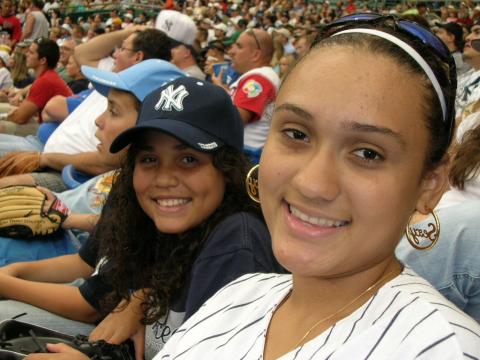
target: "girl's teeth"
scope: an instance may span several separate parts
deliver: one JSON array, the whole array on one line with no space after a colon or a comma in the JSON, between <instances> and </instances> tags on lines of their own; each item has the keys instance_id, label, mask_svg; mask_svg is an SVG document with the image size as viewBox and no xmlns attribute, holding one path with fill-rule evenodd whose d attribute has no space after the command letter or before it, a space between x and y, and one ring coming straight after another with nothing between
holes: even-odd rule
<instances>
[{"instance_id":1,"label":"girl's teeth","mask_svg":"<svg viewBox=\"0 0 480 360\"><path fill-rule=\"evenodd\" d=\"M344 221L335 221L323 218L309 216L305 214L291 205L290 204L289 208L292 215L307 223L314 225L320 226L331 227L337 227L345 225L348 222Z\"/></svg>"},{"instance_id":2,"label":"girl's teeth","mask_svg":"<svg viewBox=\"0 0 480 360\"><path fill-rule=\"evenodd\" d=\"M186 199L167 199L165 200L157 200L157 204L158 204L161 206L167 207L171 207L183 205L187 203L189 201Z\"/></svg>"}]
</instances>

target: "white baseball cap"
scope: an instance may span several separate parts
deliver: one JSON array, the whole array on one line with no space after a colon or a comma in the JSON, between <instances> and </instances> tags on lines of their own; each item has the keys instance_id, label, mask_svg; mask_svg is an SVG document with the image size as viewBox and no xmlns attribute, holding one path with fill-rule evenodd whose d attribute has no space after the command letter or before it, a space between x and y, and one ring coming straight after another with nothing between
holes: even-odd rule
<instances>
[{"instance_id":1,"label":"white baseball cap","mask_svg":"<svg viewBox=\"0 0 480 360\"><path fill-rule=\"evenodd\" d=\"M175 42L181 43L187 45L193 45L195 39L197 34L197 28L193 20L188 16L179 12L172 10L162 10L157 17L155 27L160 30L166 33L169 38Z\"/></svg>"},{"instance_id":2,"label":"white baseball cap","mask_svg":"<svg viewBox=\"0 0 480 360\"><path fill-rule=\"evenodd\" d=\"M219 23L214 26L214 29L224 31L222 32L227 32L227 25L223 23Z\"/></svg>"}]
</instances>

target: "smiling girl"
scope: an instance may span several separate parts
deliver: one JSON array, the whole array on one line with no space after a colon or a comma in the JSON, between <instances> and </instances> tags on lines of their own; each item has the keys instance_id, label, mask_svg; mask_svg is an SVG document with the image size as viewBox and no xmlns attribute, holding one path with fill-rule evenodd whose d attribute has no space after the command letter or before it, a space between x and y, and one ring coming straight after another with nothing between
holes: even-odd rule
<instances>
[{"instance_id":1,"label":"smiling girl","mask_svg":"<svg viewBox=\"0 0 480 360\"><path fill-rule=\"evenodd\" d=\"M270 132L260 163L259 190L261 205L272 239L275 257L292 275L252 274L236 280L222 289L179 329L156 359L359 359L447 359L478 358L480 354L480 326L444 298L425 280L397 260L394 252L411 215L416 211L427 215L441 196L446 177L446 150L449 146L454 118L455 68L448 51L437 37L415 23L375 14L355 14L334 22L286 77L278 95Z\"/></svg>"},{"instance_id":2,"label":"smiling girl","mask_svg":"<svg viewBox=\"0 0 480 360\"><path fill-rule=\"evenodd\" d=\"M249 165L242 154L243 142L243 126L238 113L225 92L219 87L189 78L180 78L149 95L142 104L137 125L123 133L113 142L110 151L115 153L130 145L125 163L117 177L106 205L111 211L102 214L95 236L102 241L100 252L108 261L100 270L101 280L113 290L105 304L109 309L123 300L120 306L101 323L91 335L92 340L103 339L115 343L134 337L138 358L142 355L146 324L145 354L147 358L153 357L183 321L189 317L222 286L241 275L252 272L282 272L272 253L268 232L256 205L249 201L243 180Z\"/></svg>"}]
</instances>

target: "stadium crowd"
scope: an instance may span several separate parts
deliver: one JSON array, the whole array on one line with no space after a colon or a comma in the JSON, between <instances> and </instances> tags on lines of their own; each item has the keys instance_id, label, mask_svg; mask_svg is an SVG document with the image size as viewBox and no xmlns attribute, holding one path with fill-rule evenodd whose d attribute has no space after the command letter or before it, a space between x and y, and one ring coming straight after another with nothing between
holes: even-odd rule
<instances>
[{"instance_id":1,"label":"stadium crowd","mask_svg":"<svg viewBox=\"0 0 480 360\"><path fill-rule=\"evenodd\" d=\"M236 358L281 357L353 359L375 354L380 359L480 357L480 137L480 7L473 0L441 6L437 3L281 0L169 0L165 2L86 0L2 0L0 20L0 214L0 321L21 315L20 320L72 335L80 334L117 344L131 338L137 359L167 358L192 352L191 358ZM45 199L40 213L61 212L62 220L54 234L15 232L5 224L10 214L1 191L16 186L36 187ZM83 357L67 347L55 344L48 349L57 356ZM345 250L338 234L345 230L355 249ZM419 301L397 327L391 325L403 317L403 310ZM313 244L318 240L332 239L336 246ZM24 217L32 216L27 202ZM214 345L204 345L219 336Z\"/></svg>"}]
</instances>

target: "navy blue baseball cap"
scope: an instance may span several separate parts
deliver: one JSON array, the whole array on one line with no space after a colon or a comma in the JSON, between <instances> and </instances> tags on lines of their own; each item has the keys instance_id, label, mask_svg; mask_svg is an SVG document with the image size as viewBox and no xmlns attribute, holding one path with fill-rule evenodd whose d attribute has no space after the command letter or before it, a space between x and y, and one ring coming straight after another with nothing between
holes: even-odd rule
<instances>
[{"instance_id":1,"label":"navy blue baseball cap","mask_svg":"<svg viewBox=\"0 0 480 360\"><path fill-rule=\"evenodd\" d=\"M120 134L113 142L110 148L110 152L115 153L121 150L132 142L137 135L145 130L157 130L165 132L177 138L191 147L202 152L214 152L223 146L227 145L243 152L243 122L238 111L225 90L218 86L194 78L182 77L166 84L149 94L144 100L141 107L136 125Z\"/></svg>"}]
</instances>

